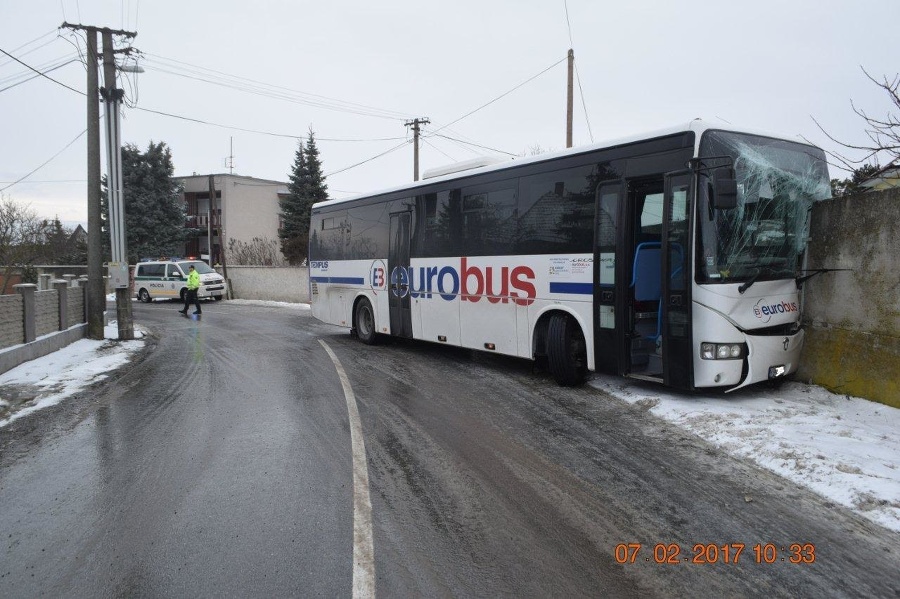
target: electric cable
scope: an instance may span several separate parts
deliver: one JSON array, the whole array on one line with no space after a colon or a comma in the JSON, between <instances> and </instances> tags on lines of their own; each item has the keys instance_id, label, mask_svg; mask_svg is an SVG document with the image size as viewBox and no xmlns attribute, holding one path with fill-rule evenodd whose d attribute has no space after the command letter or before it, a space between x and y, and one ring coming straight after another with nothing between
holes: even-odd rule
<instances>
[{"instance_id":1,"label":"electric cable","mask_svg":"<svg viewBox=\"0 0 900 599\"><path fill-rule=\"evenodd\" d=\"M42 168L61 154L73 144L87 132L87 127L85 129L49 159L19 179L4 187L0 188L0 192L4 191L23 181Z\"/></svg>"},{"instance_id":2,"label":"electric cable","mask_svg":"<svg viewBox=\"0 0 900 599\"><path fill-rule=\"evenodd\" d=\"M435 133L452 125L466 118L499 100L520 88L560 64L568 58L568 55L540 72L486 103L456 119L445 125L438 128L432 132Z\"/></svg>"}]
</instances>

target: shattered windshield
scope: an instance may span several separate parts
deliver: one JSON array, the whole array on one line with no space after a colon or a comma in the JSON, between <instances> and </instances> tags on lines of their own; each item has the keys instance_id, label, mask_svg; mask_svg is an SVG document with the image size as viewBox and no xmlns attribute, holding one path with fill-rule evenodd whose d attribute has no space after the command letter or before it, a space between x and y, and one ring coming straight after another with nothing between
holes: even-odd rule
<instances>
[{"instance_id":1,"label":"shattered windshield","mask_svg":"<svg viewBox=\"0 0 900 599\"><path fill-rule=\"evenodd\" d=\"M701 170L699 190L699 249L698 282L717 283L794 278L799 271L808 236L809 212L813 202L831 197L830 186L824 153L816 147L769 138L711 130L705 134L700 147L700 158L730 156L733 161L738 191L737 206L732 209L715 209L712 204L712 187L711 172Z\"/></svg>"}]
</instances>

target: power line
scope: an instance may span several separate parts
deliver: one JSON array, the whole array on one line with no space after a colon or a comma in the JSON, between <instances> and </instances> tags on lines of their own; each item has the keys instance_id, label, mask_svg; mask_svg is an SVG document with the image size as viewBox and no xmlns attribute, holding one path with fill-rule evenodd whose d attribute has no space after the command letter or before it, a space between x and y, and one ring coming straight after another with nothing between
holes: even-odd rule
<instances>
[{"instance_id":1,"label":"power line","mask_svg":"<svg viewBox=\"0 0 900 599\"><path fill-rule=\"evenodd\" d=\"M21 81L14 83L2 88L0 88L0 92L3 92L28 82L34 79L40 77L44 73L48 73L63 67L73 62L78 62L78 59L73 58L61 64L59 64L50 68L45 68L40 74L36 74Z\"/></svg>"},{"instance_id":2,"label":"power line","mask_svg":"<svg viewBox=\"0 0 900 599\"><path fill-rule=\"evenodd\" d=\"M11 50L10 52L16 53L28 46L56 32L52 30L50 33L42 35L38 38ZM38 46L20 54L20 56L26 56L54 42L56 38L54 38ZM13 61L7 61L0 63L0 67L6 66L8 64Z\"/></svg>"},{"instance_id":3,"label":"power line","mask_svg":"<svg viewBox=\"0 0 900 599\"><path fill-rule=\"evenodd\" d=\"M79 94L85 97L85 93L71 87L52 78L32 67L23 62L11 54L0 48L0 52L38 74L55 83Z\"/></svg>"},{"instance_id":4,"label":"power line","mask_svg":"<svg viewBox=\"0 0 900 599\"><path fill-rule=\"evenodd\" d=\"M151 63L158 63L153 67L158 71L177 76L188 78L245 92L327 109L394 120L404 120L410 116L406 113L375 107L276 85L203 67L189 63L148 53L141 54L148 57Z\"/></svg>"},{"instance_id":5,"label":"power line","mask_svg":"<svg viewBox=\"0 0 900 599\"><path fill-rule=\"evenodd\" d=\"M64 151L73 144L87 132L87 128L80 133L58 152L49 159L19 179L8 185L0 189L0 192L4 191L28 178L30 176L45 166L57 157Z\"/></svg>"},{"instance_id":6,"label":"power line","mask_svg":"<svg viewBox=\"0 0 900 599\"><path fill-rule=\"evenodd\" d=\"M372 161L376 159L386 155L410 143L409 141L404 141L404 142L384 152L355 164L349 166L332 172L325 175L323 175L327 178L333 175L341 173L361 165Z\"/></svg>"},{"instance_id":7,"label":"power line","mask_svg":"<svg viewBox=\"0 0 900 599\"><path fill-rule=\"evenodd\" d=\"M569 58L566 56L535 75L526 80L504 93L475 109L452 121L446 125L440 127L432 133L435 133L452 125L466 118L499 100L545 73Z\"/></svg>"},{"instance_id":8,"label":"power line","mask_svg":"<svg viewBox=\"0 0 900 599\"><path fill-rule=\"evenodd\" d=\"M592 143L595 141L593 136L589 118L584 94L577 65L578 62L574 63L575 68L576 80L578 84L579 91L582 101L583 108L588 129L590 138Z\"/></svg>"},{"instance_id":9,"label":"power line","mask_svg":"<svg viewBox=\"0 0 900 599\"><path fill-rule=\"evenodd\" d=\"M445 135L433 132L426 137L435 136L454 141L460 143L477 147L495 152L509 155L510 156L517 157L520 155L482 145L473 142L469 142L450 137Z\"/></svg>"},{"instance_id":10,"label":"power line","mask_svg":"<svg viewBox=\"0 0 900 599\"><path fill-rule=\"evenodd\" d=\"M570 43L569 47L574 49L574 44L572 34L571 24L570 22L568 9L566 0L564 0L564 6L567 26Z\"/></svg>"},{"instance_id":11,"label":"power line","mask_svg":"<svg viewBox=\"0 0 900 599\"><path fill-rule=\"evenodd\" d=\"M423 138L423 142L438 152L442 154L454 162L458 161L458 159L451 156L430 142L429 142L427 138Z\"/></svg>"},{"instance_id":12,"label":"power line","mask_svg":"<svg viewBox=\"0 0 900 599\"><path fill-rule=\"evenodd\" d=\"M137 106L132 109L158 115L216 127L244 132L283 138L294 139L305 139L308 134L287 134L244 128L232 125L227 125L190 117L175 114ZM404 137L391 137L366 139L350 138L335 138L317 137L316 141L335 142L359 142L390 141L402 139L407 139Z\"/></svg>"}]
</instances>

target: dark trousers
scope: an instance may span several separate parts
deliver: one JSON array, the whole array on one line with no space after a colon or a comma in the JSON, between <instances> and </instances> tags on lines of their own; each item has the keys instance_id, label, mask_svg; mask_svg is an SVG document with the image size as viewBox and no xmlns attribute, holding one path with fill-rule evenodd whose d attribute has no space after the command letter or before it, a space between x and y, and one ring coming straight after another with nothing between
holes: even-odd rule
<instances>
[{"instance_id":1,"label":"dark trousers","mask_svg":"<svg viewBox=\"0 0 900 599\"><path fill-rule=\"evenodd\" d=\"M202 313L201 307L199 301L197 291L196 289L186 289L185 300L183 312L187 312L188 309L191 303L193 303L195 307L196 313Z\"/></svg>"}]
</instances>

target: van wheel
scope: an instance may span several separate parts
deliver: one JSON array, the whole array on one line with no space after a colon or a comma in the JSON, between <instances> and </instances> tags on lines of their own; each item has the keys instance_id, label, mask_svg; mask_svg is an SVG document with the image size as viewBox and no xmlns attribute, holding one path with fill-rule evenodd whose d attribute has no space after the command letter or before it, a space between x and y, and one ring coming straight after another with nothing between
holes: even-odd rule
<instances>
[{"instance_id":1,"label":"van wheel","mask_svg":"<svg viewBox=\"0 0 900 599\"><path fill-rule=\"evenodd\" d=\"M139 300L144 303L149 303L152 301L148 291L142 287L139 291L138 296Z\"/></svg>"},{"instance_id":2,"label":"van wheel","mask_svg":"<svg viewBox=\"0 0 900 599\"><path fill-rule=\"evenodd\" d=\"M376 336L374 314L371 304L367 299L361 299L356 305L353 322L356 333L360 341L368 345L373 345L376 341Z\"/></svg>"},{"instance_id":3,"label":"van wheel","mask_svg":"<svg viewBox=\"0 0 900 599\"><path fill-rule=\"evenodd\" d=\"M214 296L214 300L217 301L219 301L223 300L223 296L219 295L220 296Z\"/></svg>"},{"instance_id":4,"label":"van wheel","mask_svg":"<svg viewBox=\"0 0 900 599\"><path fill-rule=\"evenodd\" d=\"M579 385L584 381L587 369L586 344L582 333L577 321L569 315L562 313L555 313L550 318L547 335L547 350L549 370L557 383L562 386L572 386Z\"/></svg>"}]
</instances>

